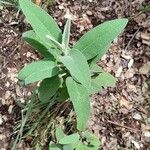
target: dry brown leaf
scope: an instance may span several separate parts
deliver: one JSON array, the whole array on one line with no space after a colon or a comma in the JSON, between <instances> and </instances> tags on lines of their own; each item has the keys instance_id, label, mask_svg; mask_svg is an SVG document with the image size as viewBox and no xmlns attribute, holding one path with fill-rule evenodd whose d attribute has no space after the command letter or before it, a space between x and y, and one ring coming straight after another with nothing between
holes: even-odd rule
<instances>
[{"instance_id":1,"label":"dry brown leaf","mask_svg":"<svg viewBox=\"0 0 150 150\"><path fill-rule=\"evenodd\" d=\"M139 73L142 74L148 74L150 71L150 62L145 63L139 70Z\"/></svg>"},{"instance_id":2,"label":"dry brown leaf","mask_svg":"<svg viewBox=\"0 0 150 150\"><path fill-rule=\"evenodd\" d=\"M138 24L142 22L146 17L146 14L143 13L139 15L134 18L134 21L138 23Z\"/></svg>"},{"instance_id":3,"label":"dry brown leaf","mask_svg":"<svg viewBox=\"0 0 150 150\"><path fill-rule=\"evenodd\" d=\"M121 107L122 107L122 106L127 108L128 110L132 109L133 105L126 99L127 98L121 97L119 102Z\"/></svg>"},{"instance_id":4,"label":"dry brown leaf","mask_svg":"<svg viewBox=\"0 0 150 150\"><path fill-rule=\"evenodd\" d=\"M20 96L21 98L22 94L20 87L17 85L16 88L16 92L17 96Z\"/></svg>"},{"instance_id":5,"label":"dry brown leaf","mask_svg":"<svg viewBox=\"0 0 150 150\"><path fill-rule=\"evenodd\" d=\"M120 76L123 70L123 67L121 65L116 72L115 75L117 77L119 77Z\"/></svg>"},{"instance_id":6,"label":"dry brown leaf","mask_svg":"<svg viewBox=\"0 0 150 150\"><path fill-rule=\"evenodd\" d=\"M146 33L141 32L141 38L145 40L150 40L150 35L149 35Z\"/></svg>"},{"instance_id":7,"label":"dry brown leaf","mask_svg":"<svg viewBox=\"0 0 150 150\"><path fill-rule=\"evenodd\" d=\"M5 100L9 98L10 98L11 94L11 92L10 91L6 91L4 98Z\"/></svg>"},{"instance_id":8,"label":"dry brown leaf","mask_svg":"<svg viewBox=\"0 0 150 150\"><path fill-rule=\"evenodd\" d=\"M126 76L124 77L128 79L133 77L135 73L135 70L133 68L129 68L126 72L124 76Z\"/></svg>"}]
</instances>

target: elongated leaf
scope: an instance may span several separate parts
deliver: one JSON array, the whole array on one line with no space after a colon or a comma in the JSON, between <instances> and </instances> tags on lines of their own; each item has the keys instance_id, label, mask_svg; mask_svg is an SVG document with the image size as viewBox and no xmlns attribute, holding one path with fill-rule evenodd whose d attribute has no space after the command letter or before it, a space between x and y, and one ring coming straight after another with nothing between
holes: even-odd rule
<instances>
[{"instance_id":1,"label":"elongated leaf","mask_svg":"<svg viewBox=\"0 0 150 150\"><path fill-rule=\"evenodd\" d=\"M60 42L62 41L60 40L62 35L61 36L61 31L58 26L57 24L51 16L38 6L31 2L31 0L19 0L19 3L22 10L27 19L30 23L33 28L33 29L40 39L41 38L45 43L45 41L49 42L46 36L47 35L51 36L56 40Z\"/></svg>"},{"instance_id":2,"label":"elongated leaf","mask_svg":"<svg viewBox=\"0 0 150 150\"><path fill-rule=\"evenodd\" d=\"M66 79L66 83L69 95L71 100L73 104L73 106L77 116L77 129L81 131L84 131L86 127L87 122L89 117L90 111L90 100L89 95L85 87L84 87L80 84L76 83L71 77L69 77Z\"/></svg>"},{"instance_id":3,"label":"elongated leaf","mask_svg":"<svg viewBox=\"0 0 150 150\"><path fill-rule=\"evenodd\" d=\"M110 74L106 72L103 72L99 74L96 78L92 79L91 86L91 94L93 94L97 92L100 92L102 89L102 87L110 87L115 86L116 81L117 81L115 77L114 77Z\"/></svg>"},{"instance_id":4,"label":"elongated leaf","mask_svg":"<svg viewBox=\"0 0 150 150\"><path fill-rule=\"evenodd\" d=\"M78 133L76 133L66 136L63 138L59 140L59 143L64 145L65 144L71 144L79 142L79 139L80 137Z\"/></svg>"},{"instance_id":5,"label":"elongated leaf","mask_svg":"<svg viewBox=\"0 0 150 150\"><path fill-rule=\"evenodd\" d=\"M69 45L70 33L71 21L69 18L66 22L64 29L62 40L62 43L65 49L67 50Z\"/></svg>"},{"instance_id":6,"label":"elongated leaf","mask_svg":"<svg viewBox=\"0 0 150 150\"><path fill-rule=\"evenodd\" d=\"M60 57L61 62L64 64L69 71L72 76L76 79L84 86L88 89L90 89L91 84L91 80L89 67L85 57L84 56L80 51L74 49L74 50L69 51L69 54L64 56Z\"/></svg>"},{"instance_id":7,"label":"elongated leaf","mask_svg":"<svg viewBox=\"0 0 150 150\"><path fill-rule=\"evenodd\" d=\"M54 60L54 59L51 53L49 52L47 47L46 47L42 44L43 42L38 38L33 30L29 30L31 31L28 31L24 33L23 34L23 39L27 42L40 53L43 54L41 55L45 57L46 58L50 58L48 59Z\"/></svg>"},{"instance_id":8,"label":"elongated leaf","mask_svg":"<svg viewBox=\"0 0 150 150\"><path fill-rule=\"evenodd\" d=\"M88 32L80 38L78 42L75 44L74 48L80 50L85 56L87 60L88 60L96 56L97 55L99 55L99 57L103 56L105 54L108 47L113 40L120 34L127 24L128 20L126 19L114 19L116 20L109 21L101 24L96 27Z\"/></svg>"},{"instance_id":9,"label":"elongated leaf","mask_svg":"<svg viewBox=\"0 0 150 150\"><path fill-rule=\"evenodd\" d=\"M42 81L39 88L39 97L40 101L44 103L49 102L50 99L53 95L54 97L54 95L58 89L61 83L60 80L61 79L57 76L55 76L51 78L47 78Z\"/></svg>"},{"instance_id":10,"label":"elongated leaf","mask_svg":"<svg viewBox=\"0 0 150 150\"><path fill-rule=\"evenodd\" d=\"M101 67L96 64L95 64L91 66L90 65L90 70L92 78L94 76L100 75L99 74L105 71L101 68Z\"/></svg>"},{"instance_id":11,"label":"elongated leaf","mask_svg":"<svg viewBox=\"0 0 150 150\"><path fill-rule=\"evenodd\" d=\"M25 84L34 83L34 82L42 80L46 78L49 78L57 74L59 70L56 66L55 62L52 61L47 59L45 59L35 62L32 63L24 67L19 73L18 77L20 80L24 80L25 82Z\"/></svg>"}]
</instances>

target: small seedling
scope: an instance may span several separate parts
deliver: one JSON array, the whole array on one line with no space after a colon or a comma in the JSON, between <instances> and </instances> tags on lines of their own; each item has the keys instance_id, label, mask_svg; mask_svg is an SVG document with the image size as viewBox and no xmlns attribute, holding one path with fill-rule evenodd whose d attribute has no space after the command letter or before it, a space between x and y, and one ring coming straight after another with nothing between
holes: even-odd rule
<instances>
[{"instance_id":1,"label":"small seedling","mask_svg":"<svg viewBox=\"0 0 150 150\"><path fill-rule=\"evenodd\" d=\"M77 126L77 133L68 136L63 134L64 137L60 138L57 135L57 142L53 143L50 143L50 147L55 149L61 147L65 150L69 146L74 146L72 147L78 150L91 148L90 144L91 140L87 141L88 137L95 139L95 137L86 132L86 128L90 113L90 95L97 92L102 90L104 87L111 86L115 86L116 79L110 74L106 72L95 63L105 54L112 42L123 30L127 24L128 20L126 19L117 19L103 23L92 29L84 35L77 41L73 47L70 47L69 43L70 35L71 19L67 19L63 34L62 33L54 19L38 6L33 3L29 0L19 0L20 6L22 11L26 17L27 21L32 25L33 30L28 31L23 34L23 39L27 42L40 53L43 57L43 59L34 62L26 66L20 71L18 76L20 80L24 81L25 85L40 81L40 85L37 89L37 94L38 98L42 104L47 106L51 103L56 103L65 101L69 99L73 103L73 108L76 114ZM85 141L81 138L85 136ZM92 150L96 149L94 145ZM73 145L72 142L76 142Z\"/></svg>"}]
</instances>

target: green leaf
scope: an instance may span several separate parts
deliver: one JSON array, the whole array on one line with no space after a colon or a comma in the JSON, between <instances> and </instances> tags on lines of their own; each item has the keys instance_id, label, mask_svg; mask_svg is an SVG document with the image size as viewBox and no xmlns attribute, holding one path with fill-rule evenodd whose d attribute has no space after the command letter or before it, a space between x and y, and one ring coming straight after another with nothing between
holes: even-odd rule
<instances>
[{"instance_id":1,"label":"green leaf","mask_svg":"<svg viewBox=\"0 0 150 150\"><path fill-rule=\"evenodd\" d=\"M109 21L101 24L96 27L88 32L80 38L78 42L75 44L74 49L78 49L79 50L84 54L87 60L88 60L98 55L99 59L101 57L105 54L108 47L113 40L120 34L127 24L128 20L126 19L114 19L116 20Z\"/></svg>"},{"instance_id":2,"label":"green leaf","mask_svg":"<svg viewBox=\"0 0 150 150\"><path fill-rule=\"evenodd\" d=\"M57 142L61 141L59 140L63 138L66 136L63 131L61 127L57 127L55 133L57 141Z\"/></svg>"},{"instance_id":3,"label":"green leaf","mask_svg":"<svg viewBox=\"0 0 150 150\"><path fill-rule=\"evenodd\" d=\"M56 73L57 75L59 70L56 66L56 63L52 61L47 59L45 59L35 62L32 63L24 67L19 73L18 77L20 80L24 80L25 82L25 84L34 83L34 82L42 80L46 78L49 78L56 75Z\"/></svg>"},{"instance_id":4,"label":"green leaf","mask_svg":"<svg viewBox=\"0 0 150 150\"><path fill-rule=\"evenodd\" d=\"M64 46L65 50L67 50L69 46L70 32L71 23L71 19L68 19L66 22L64 29L64 30L62 38L62 45Z\"/></svg>"},{"instance_id":5,"label":"green leaf","mask_svg":"<svg viewBox=\"0 0 150 150\"><path fill-rule=\"evenodd\" d=\"M104 71L101 67L96 64L95 64L91 66L90 67L91 75L94 76L92 75L96 75L100 73L104 72Z\"/></svg>"},{"instance_id":6,"label":"green leaf","mask_svg":"<svg viewBox=\"0 0 150 150\"><path fill-rule=\"evenodd\" d=\"M69 97L68 90L67 92L67 88L68 87L64 86L60 89L59 94L59 101L64 101L68 99Z\"/></svg>"},{"instance_id":7,"label":"green leaf","mask_svg":"<svg viewBox=\"0 0 150 150\"><path fill-rule=\"evenodd\" d=\"M108 87L109 86L110 87L115 86L117 79L114 77L109 73L103 71L103 72L99 74L96 78L92 79L91 86L91 94L93 94L102 90L102 87Z\"/></svg>"},{"instance_id":8,"label":"green leaf","mask_svg":"<svg viewBox=\"0 0 150 150\"><path fill-rule=\"evenodd\" d=\"M77 129L81 131L84 131L86 127L87 122L89 118L90 112L90 100L89 95L85 87L84 87L80 84L76 83L71 77L69 77L66 79L66 83L68 91L70 98L71 102L72 101L74 109L76 113L77 117Z\"/></svg>"},{"instance_id":9,"label":"green leaf","mask_svg":"<svg viewBox=\"0 0 150 150\"><path fill-rule=\"evenodd\" d=\"M28 31L24 33L23 34L23 39L28 43L40 53L43 54L41 55L52 60L54 60L53 56L52 55L48 50L48 48L44 46L42 41L38 38L33 30L29 30L31 31Z\"/></svg>"},{"instance_id":10,"label":"green leaf","mask_svg":"<svg viewBox=\"0 0 150 150\"><path fill-rule=\"evenodd\" d=\"M77 145L75 149L76 150L89 150L89 148L80 141Z\"/></svg>"},{"instance_id":11,"label":"green leaf","mask_svg":"<svg viewBox=\"0 0 150 150\"><path fill-rule=\"evenodd\" d=\"M52 144L49 144L49 150L61 150L60 146L54 143L50 143Z\"/></svg>"},{"instance_id":12,"label":"green leaf","mask_svg":"<svg viewBox=\"0 0 150 150\"><path fill-rule=\"evenodd\" d=\"M42 81L39 88L39 98L41 102L45 103L49 102L50 98L52 98L58 89L61 83L60 80L61 79L57 76L55 76L51 78L47 78Z\"/></svg>"},{"instance_id":13,"label":"green leaf","mask_svg":"<svg viewBox=\"0 0 150 150\"><path fill-rule=\"evenodd\" d=\"M63 138L59 140L59 144L64 144L62 145L67 144L71 144L79 142L79 139L80 137L78 133L76 133L66 136Z\"/></svg>"},{"instance_id":14,"label":"green leaf","mask_svg":"<svg viewBox=\"0 0 150 150\"><path fill-rule=\"evenodd\" d=\"M46 12L38 6L35 4L30 1L32 0L19 0L19 3L22 10L27 19L30 23L33 28L33 29L40 39L45 42L45 41L49 42L46 36L48 35L53 37L56 40L60 42L62 41L60 40L62 35L61 36L61 31L58 26L57 24L51 16Z\"/></svg>"},{"instance_id":15,"label":"green leaf","mask_svg":"<svg viewBox=\"0 0 150 150\"><path fill-rule=\"evenodd\" d=\"M74 150L73 146L70 144L65 145L63 146L63 150Z\"/></svg>"},{"instance_id":16,"label":"green leaf","mask_svg":"<svg viewBox=\"0 0 150 150\"><path fill-rule=\"evenodd\" d=\"M86 140L89 144L89 147L92 147L93 145L93 149L98 150L101 143L99 139L93 134L92 134L87 131L86 130L83 134L84 137L85 135Z\"/></svg>"},{"instance_id":17,"label":"green leaf","mask_svg":"<svg viewBox=\"0 0 150 150\"><path fill-rule=\"evenodd\" d=\"M79 81L82 85L88 89L90 89L91 85L91 80L89 67L85 57L84 56L80 51L74 49L74 50L69 51L69 54L64 56L60 57L61 62L64 64L69 71L72 76Z\"/></svg>"},{"instance_id":18,"label":"green leaf","mask_svg":"<svg viewBox=\"0 0 150 150\"><path fill-rule=\"evenodd\" d=\"M51 41L59 50L63 50L63 49L62 45L51 36L49 35L45 36L48 37L46 38L50 40L48 41Z\"/></svg>"}]
</instances>

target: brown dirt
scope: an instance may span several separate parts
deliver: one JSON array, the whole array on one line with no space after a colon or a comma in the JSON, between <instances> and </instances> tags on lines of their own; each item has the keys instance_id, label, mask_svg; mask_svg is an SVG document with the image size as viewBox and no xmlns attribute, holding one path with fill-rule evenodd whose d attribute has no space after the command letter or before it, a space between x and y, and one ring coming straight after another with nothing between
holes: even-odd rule
<instances>
[{"instance_id":1,"label":"brown dirt","mask_svg":"<svg viewBox=\"0 0 150 150\"><path fill-rule=\"evenodd\" d=\"M45 4L41 5L45 8L54 16L61 28L63 28L65 21L64 17L67 7L74 16L71 38L71 45L86 31L104 21L116 18L129 17L133 17L122 36L115 40L108 52L98 64L102 66L107 71L111 73L118 78L118 82L115 88L109 88L92 96L92 110L88 128L93 132L101 139L102 143L101 149L106 150L135 149L146 150L150 150L150 137L147 136L150 134L150 86L150 73L146 71L150 68L150 12L141 12L145 5L148 5L149 1L145 0L137 1L139 0L127 0L129 1L117 0L95 1L91 2L83 0L70 1L62 0L56 0L52 8L46 8ZM15 96L22 104L27 96L31 94L29 89L24 88L18 84L17 75L18 72L23 65L39 58L38 54L21 40L21 33L29 28L22 15L17 16L17 11L11 8L3 8L0 14L0 75L1 73L0 87L0 149L8 149L13 132L14 127L20 117L20 109L16 104L14 100ZM27 145L23 146L21 143L21 147L29 147Z\"/></svg>"}]
</instances>

